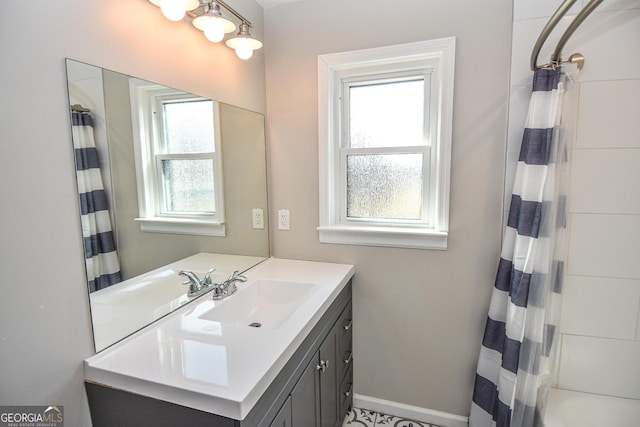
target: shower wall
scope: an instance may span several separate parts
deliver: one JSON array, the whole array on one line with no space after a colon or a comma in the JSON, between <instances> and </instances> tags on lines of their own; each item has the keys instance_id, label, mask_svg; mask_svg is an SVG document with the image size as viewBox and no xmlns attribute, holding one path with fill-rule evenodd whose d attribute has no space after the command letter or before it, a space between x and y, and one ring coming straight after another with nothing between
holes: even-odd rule
<instances>
[{"instance_id":1,"label":"shower wall","mask_svg":"<svg viewBox=\"0 0 640 427\"><path fill-rule=\"evenodd\" d=\"M604 1L575 33L564 51L568 55L578 51L587 58L580 78L576 133L573 154L569 227L569 243L562 312L561 349L556 386L559 388L640 400L640 249L640 133L637 124L640 110L640 2L631 0ZM528 67L532 46L546 23L562 0L515 0L512 45L511 86L507 172L505 195L510 193L530 92L531 72ZM539 58L539 63L547 62L558 38L574 16L563 19L548 41ZM579 0L570 13L574 15L588 0Z\"/></svg>"}]
</instances>

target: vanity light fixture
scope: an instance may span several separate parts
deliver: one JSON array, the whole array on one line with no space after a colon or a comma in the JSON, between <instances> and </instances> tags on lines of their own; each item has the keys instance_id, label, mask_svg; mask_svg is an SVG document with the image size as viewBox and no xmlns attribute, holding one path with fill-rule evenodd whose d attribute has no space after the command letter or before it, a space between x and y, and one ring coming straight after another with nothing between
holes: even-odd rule
<instances>
[{"instance_id":1,"label":"vanity light fixture","mask_svg":"<svg viewBox=\"0 0 640 427\"><path fill-rule=\"evenodd\" d=\"M263 44L258 40L252 37L249 30L249 26L245 21L240 25L238 34L234 37L226 41L226 45L231 48L235 49L237 56L242 59L249 59L252 55L254 50L261 48Z\"/></svg>"},{"instance_id":2,"label":"vanity light fixture","mask_svg":"<svg viewBox=\"0 0 640 427\"><path fill-rule=\"evenodd\" d=\"M204 5L204 14L195 17L192 22L193 26L204 32L205 37L210 41L216 43L222 41L225 35L235 31L236 25L231 21L223 17L221 13L219 4L213 1Z\"/></svg>"},{"instance_id":3,"label":"vanity light fixture","mask_svg":"<svg viewBox=\"0 0 640 427\"><path fill-rule=\"evenodd\" d=\"M192 19L192 25L199 30L203 31L206 38L210 41L216 43L222 41L226 34L236 31L236 23L222 15L221 8L240 21L238 34L226 41L226 45L235 50L238 57L244 60L248 59L253 55L253 51L259 49L263 46L262 42L252 37L250 33L251 23L236 11L221 0L148 0L153 4L160 7L164 16L168 19L174 21L180 21L186 16Z\"/></svg>"}]
</instances>

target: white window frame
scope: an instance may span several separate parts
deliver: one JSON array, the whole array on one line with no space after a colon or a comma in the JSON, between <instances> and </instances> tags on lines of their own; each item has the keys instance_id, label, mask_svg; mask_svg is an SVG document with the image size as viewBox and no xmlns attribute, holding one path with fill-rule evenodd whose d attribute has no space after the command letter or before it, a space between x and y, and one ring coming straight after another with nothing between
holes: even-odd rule
<instances>
[{"instance_id":1,"label":"white window frame","mask_svg":"<svg viewBox=\"0 0 640 427\"><path fill-rule=\"evenodd\" d=\"M455 37L377 48L318 56L319 151L320 223L318 229L320 242L327 243L446 250L448 236L453 94L455 51ZM348 136L342 124L345 120L345 100L343 94L349 82L360 80L368 81L391 76L416 76L421 74L426 77L425 92L430 91L425 113L429 115L429 125L424 165L428 170L424 177L423 185L427 199L422 201L428 208L420 221L385 221L346 219L346 185L344 157L353 150L344 147L343 138ZM383 149L378 152L403 152L402 148L396 151Z\"/></svg>"},{"instance_id":2,"label":"white window frame","mask_svg":"<svg viewBox=\"0 0 640 427\"><path fill-rule=\"evenodd\" d=\"M137 183L139 216L136 220L140 225L142 231L164 233L213 236L222 237L226 236L225 218L219 110L218 102L213 101L214 140L215 151L211 153L185 154L165 154L159 151L163 144L164 132L162 127L163 103L174 100L211 100L142 80L133 78L129 80ZM208 213L163 213L163 189L161 167L162 160L187 158L200 159L211 159L213 165L216 212Z\"/></svg>"}]
</instances>

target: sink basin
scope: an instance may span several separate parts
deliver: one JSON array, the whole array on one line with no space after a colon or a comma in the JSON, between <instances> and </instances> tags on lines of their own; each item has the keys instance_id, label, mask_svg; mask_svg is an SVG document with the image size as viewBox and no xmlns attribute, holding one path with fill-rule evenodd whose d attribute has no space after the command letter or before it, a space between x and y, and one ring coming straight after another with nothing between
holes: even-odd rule
<instances>
[{"instance_id":1,"label":"sink basin","mask_svg":"<svg viewBox=\"0 0 640 427\"><path fill-rule=\"evenodd\" d=\"M226 323L240 324L255 327L276 328L298 305L313 289L316 285L312 284L268 279L259 279L245 288L230 296L200 316L201 319Z\"/></svg>"}]
</instances>

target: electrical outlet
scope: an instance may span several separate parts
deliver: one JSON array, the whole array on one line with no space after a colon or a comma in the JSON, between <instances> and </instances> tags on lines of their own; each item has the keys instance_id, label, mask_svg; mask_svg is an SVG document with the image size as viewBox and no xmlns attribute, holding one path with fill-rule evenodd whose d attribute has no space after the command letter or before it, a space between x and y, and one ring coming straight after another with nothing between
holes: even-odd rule
<instances>
[{"instance_id":1,"label":"electrical outlet","mask_svg":"<svg viewBox=\"0 0 640 427\"><path fill-rule=\"evenodd\" d=\"M289 210L287 209L280 209L282 210L278 210L278 229L283 230L290 230L290 217Z\"/></svg>"},{"instance_id":2,"label":"electrical outlet","mask_svg":"<svg viewBox=\"0 0 640 427\"><path fill-rule=\"evenodd\" d=\"M264 229L264 214L263 209L259 208L254 208L252 211L252 218L253 228L256 229Z\"/></svg>"}]
</instances>

